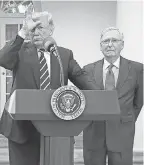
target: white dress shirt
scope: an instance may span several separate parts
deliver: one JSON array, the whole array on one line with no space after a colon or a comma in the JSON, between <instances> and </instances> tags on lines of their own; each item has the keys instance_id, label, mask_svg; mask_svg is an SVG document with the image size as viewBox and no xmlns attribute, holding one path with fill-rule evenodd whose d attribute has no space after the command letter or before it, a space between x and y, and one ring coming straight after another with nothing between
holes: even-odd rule
<instances>
[{"instance_id":1,"label":"white dress shirt","mask_svg":"<svg viewBox=\"0 0 144 165\"><path fill-rule=\"evenodd\" d=\"M50 71L51 67L50 69L51 65L50 67L50 53L48 52L44 52L44 56L46 60L48 68L49 76L51 72L50 73L51 69ZM38 57L40 60L40 52L38 52Z\"/></svg>"},{"instance_id":2,"label":"white dress shirt","mask_svg":"<svg viewBox=\"0 0 144 165\"><path fill-rule=\"evenodd\" d=\"M113 63L114 67L112 68L113 74L114 72L115 82L115 88L117 83L119 73L120 61L120 57ZM103 71L103 83L105 88L105 86L106 74L108 70L108 68L110 64L104 57Z\"/></svg>"}]
</instances>

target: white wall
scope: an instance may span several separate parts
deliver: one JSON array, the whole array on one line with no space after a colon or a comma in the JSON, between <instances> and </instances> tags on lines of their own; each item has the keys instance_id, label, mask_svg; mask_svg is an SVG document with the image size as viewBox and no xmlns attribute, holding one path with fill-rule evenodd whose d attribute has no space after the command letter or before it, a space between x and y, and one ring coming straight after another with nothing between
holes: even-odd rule
<instances>
[{"instance_id":1,"label":"white wall","mask_svg":"<svg viewBox=\"0 0 144 165\"><path fill-rule=\"evenodd\" d=\"M143 35L142 12L143 12L142 7L142 1L131 1L128 0L124 1L118 1L117 6L117 17L116 22L117 20L117 26L124 34L125 47L122 53L123 56L134 61L143 62L143 50L142 52L143 44ZM143 112L144 108L143 108L136 123L136 128L134 145L134 149L137 150L144 150L143 145L143 117L144 113Z\"/></svg>"},{"instance_id":2,"label":"white wall","mask_svg":"<svg viewBox=\"0 0 144 165\"><path fill-rule=\"evenodd\" d=\"M47 10L52 13L55 24L55 28L54 37L59 45L67 48L72 49L76 60L78 61L81 66L98 60L103 57L100 51L99 43L99 39L101 31L105 28L111 26L116 26L117 5L116 1L94 1L88 2L84 1L78 2L74 1L70 2L70 1L57 2L43 1L42 6L43 11ZM142 120L142 112L138 119L136 126L136 132L134 150L142 150L143 142L142 129L143 125ZM126 53L123 50L123 56L129 59L138 61L142 61L142 53L134 53L136 54ZM127 49L130 48L126 42ZM127 15L121 15L123 18ZM135 39L139 39L137 35ZM138 32L139 36L142 35ZM142 19L139 16L138 19ZM127 30L131 30L128 27ZM139 42L135 42L136 45ZM126 10L129 11L128 7ZM132 16L127 16L130 18ZM133 35L133 32L130 33ZM122 14L124 13L119 13Z\"/></svg>"},{"instance_id":3,"label":"white wall","mask_svg":"<svg viewBox=\"0 0 144 165\"><path fill-rule=\"evenodd\" d=\"M55 24L55 29L54 36L59 46L60 45L66 47L73 50L73 51L75 58L80 64L82 66L85 64L92 62L101 58L100 52L99 43L100 32L106 27L111 26L115 26L116 22L116 2L97 2L99 1L91 2L85 2L87 1L79 2L69 2L71 1L65 2L52 2L44 1L42 4L42 11L47 10L52 13Z\"/></svg>"}]
</instances>

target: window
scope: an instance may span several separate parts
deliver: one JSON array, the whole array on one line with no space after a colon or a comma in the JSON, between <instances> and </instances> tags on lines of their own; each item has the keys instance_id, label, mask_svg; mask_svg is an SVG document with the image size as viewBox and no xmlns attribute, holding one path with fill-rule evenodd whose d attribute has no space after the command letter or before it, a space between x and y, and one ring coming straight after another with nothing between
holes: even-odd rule
<instances>
[{"instance_id":1,"label":"window","mask_svg":"<svg viewBox=\"0 0 144 165\"><path fill-rule=\"evenodd\" d=\"M0 6L2 10L6 13L25 13L25 11L28 5L31 3L32 3L33 5L32 0L20 0L22 1L14 0L0 0Z\"/></svg>"},{"instance_id":2,"label":"window","mask_svg":"<svg viewBox=\"0 0 144 165\"><path fill-rule=\"evenodd\" d=\"M22 25L20 24L21 25L17 24L6 24L6 31L5 35L6 41L4 42L7 42L16 36ZM12 73L10 70L6 70L6 100L7 100L11 91L12 84L13 80Z\"/></svg>"}]
</instances>

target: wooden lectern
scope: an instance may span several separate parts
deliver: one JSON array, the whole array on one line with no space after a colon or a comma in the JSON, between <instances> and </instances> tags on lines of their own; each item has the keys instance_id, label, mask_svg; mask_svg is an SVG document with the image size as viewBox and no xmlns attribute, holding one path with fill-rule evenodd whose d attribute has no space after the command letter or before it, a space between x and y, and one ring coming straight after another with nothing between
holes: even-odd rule
<instances>
[{"instance_id":1,"label":"wooden lectern","mask_svg":"<svg viewBox=\"0 0 144 165\"><path fill-rule=\"evenodd\" d=\"M54 90L46 90L48 91L40 90L17 90L11 95L10 106L11 114L15 120L31 120L33 124L40 133L41 135L41 140L40 165L74 165L73 158L73 147L74 145L73 140L73 136L78 136L82 131L86 127L87 127L92 120L107 120L120 117L120 110L116 91L100 91L94 90L92 91L88 90L84 90L83 93L86 99L86 106L84 111L82 115L75 120L67 121L59 119L53 112L51 106L51 102L50 102L52 94L53 94Z\"/></svg>"}]
</instances>

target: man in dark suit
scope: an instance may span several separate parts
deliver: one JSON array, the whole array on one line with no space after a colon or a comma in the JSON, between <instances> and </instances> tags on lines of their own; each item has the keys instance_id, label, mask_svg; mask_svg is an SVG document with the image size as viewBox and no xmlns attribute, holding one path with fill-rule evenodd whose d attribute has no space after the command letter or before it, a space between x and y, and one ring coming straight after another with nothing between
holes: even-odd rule
<instances>
[{"instance_id":1,"label":"man in dark suit","mask_svg":"<svg viewBox=\"0 0 144 165\"><path fill-rule=\"evenodd\" d=\"M49 37L52 33L53 29L53 23L52 19L48 13L37 13L30 15L29 12L23 24L23 26L16 37L5 45L0 51L0 66L10 70L13 72L13 81L11 93L12 94L14 90L19 89L44 89L42 90L56 89L61 86L60 79L60 67L57 58L51 53L45 52L40 48L45 48L44 44L48 42L43 43L44 41L48 41ZM8 110L9 105L7 101L0 123L0 133L8 138L9 147L9 151L10 165L39 165L40 149L40 136L30 121L14 121L10 116L7 110ZM58 47L59 52L63 67L64 75L64 83L66 86L68 82L68 78L78 87L82 89L95 89L95 85L82 70L76 61L74 60L72 51L68 49L62 47ZM24 39L30 34L31 38L31 42L24 42ZM42 19L43 15L46 18ZM44 61L46 62L41 66Z\"/></svg>"},{"instance_id":2,"label":"man in dark suit","mask_svg":"<svg viewBox=\"0 0 144 165\"><path fill-rule=\"evenodd\" d=\"M132 165L133 145L135 130L135 123L142 108L143 104L143 64L126 59L121 56L120 53L124 46L123 35L117 28L108 28L102 33L100 41L101 50L104 56L104 59L98 61L90 64L84 67L85 71L92 77L94 77L96 85L99 86L99 90L116 90L117 92L121 113L121 118L119 121L114 119L110 121L94 121L84 130L83 134L84 156L84 161L85 165L106 165L106 156L108 156L108 165Z\"/></svg>"}]
</instances>

